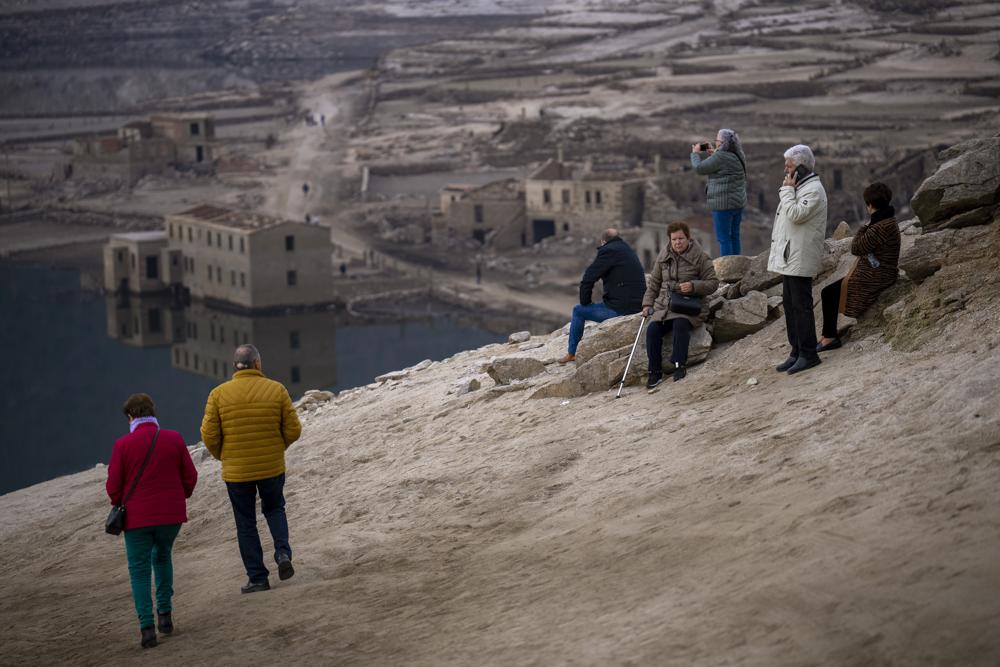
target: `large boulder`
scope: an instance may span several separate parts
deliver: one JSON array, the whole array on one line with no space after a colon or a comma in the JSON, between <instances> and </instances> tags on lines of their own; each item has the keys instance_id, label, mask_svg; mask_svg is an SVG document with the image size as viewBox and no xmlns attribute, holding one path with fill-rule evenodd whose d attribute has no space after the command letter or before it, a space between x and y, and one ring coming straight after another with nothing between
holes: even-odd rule
<instances>
[{"instance_id":1,"label":"large boulder","mask_svg":"<svg viewBox=\"0 0 1000 667\"><path fill-rule=\"evenodd\" d=\"M699 326L692 331L688 355L688 366L699 364L706 359L710 351L713 341L712 337L705 326ZM636 351L629 368L626 384L634 384L644 381L648 373L648 359L644 348ZM611 386L620 382L628 359L626 354L611 362L608 368ZM672 351L672 337L665 336L661 350L664 370L669 372L669 361Z\"/></svg>"},{"instance_id":2,"label":"large boulder","mask_svg":"<svg viewBox=\"0 0 1000 667\"><path fill-rule=\"evenodd\" d=\"M753 291L762 291L781 282L782 275L768 271L767 268L770 250L767 250L762 253L752 258L748 269L740 283L740 291L742 295L746 295Z\"/></svg>"},{"instance_id":3,"label":"large boulder","mask_svg":"<svg viewBox=\"0 0 1000 667\"><path fill-rule=\"evenodd\" d=\"M486 373L499 385L507 385L516 380L523 380L545 372L545 364L540 360L529 357L510 356L495 359L486 366Z\"/></svg>"},{"instance_id":4,"label":"large boulder","mask_svg":"<svg viewBox=\"0 0 1000 667\"><path fill-rule=\"evenodd\" d=\"M760 330L766 326L768 319L768 297L759 291L753 291L745 296L738 299L727 301L715 314L712 336L716 341L721 342L736 340Z\"/></svg>"},{"instance_id":5,"label":"large boulder","mask_svg":"<svg viewBox=\"0 0 1000 667\"><path fill-rule=\"evenodd\" d=\"M576 361L578 365L582 365L599 354L626 346L631 346L635 340L640 325L641 315L635 314L627 316L613 318L599 324L586 332L578 347L576 355Z\"/></svg>"},{"instance_id":6,"label":"large boulder","mask_svg":"<svg viewBox=\"0 0 1000 667\"><path fill-rule=\"evenodd\" d=\"M539 387L531 394L530 398L561 398L566 399L580 397L586 395L587 391L577 382L571 377L564 377L552 380Z\"/></svg>"},{"instance_id":7,"label":"large boulder","mask_svg":"<svg viewBox=\"0 0 1000 667\"><path fill-rule=\"evenodd\" d=\"M614 382L610 369L612 363L624 357L628 356L631 351L631 345L598 354L577 368L572 379L588 392L602 391L608 389ZM641 354L637 347L636 355Z\"/></svg>"},{"instance_id":8,"label":"large boulder","mask_svg":"<svg viewBox=\"0 0 1000 667\"><path fill-rule=\"evenodd\" d=\"M900 257L899 267L912 281L919 282L932 275L944 266L952 256L960 255L964 260L990 251L992 236L996 233L997 227L993 225L957 229L946 229L917 236L912 246L905 250Z\"/></svg>"},{"instance_id":9,"label":"large boulder","mask_svg":"<svg viewBox=\"0 0 1000 667\"><path fill-rule=\"evenodd\" d=\"M957 228L984 224L993 220L1000 202L1000 134L991 138L960 144L941 153L939 157L946 160L937 171L921 184L911 201L911 207L920 219L924 233L949 228Z\"/></svg>"},{"instance_id":10,"label":"large boulder","mask_svg":"<svg viewBox=\"0 0 1000 667\"><path fill-rule=\"evenodd\" d=\"M735 283L741 280L750 267L752 257L739 255L729 255L713 259L714 269L717 277L721 282L730 283Z\"/></svg>"}]
</instances>

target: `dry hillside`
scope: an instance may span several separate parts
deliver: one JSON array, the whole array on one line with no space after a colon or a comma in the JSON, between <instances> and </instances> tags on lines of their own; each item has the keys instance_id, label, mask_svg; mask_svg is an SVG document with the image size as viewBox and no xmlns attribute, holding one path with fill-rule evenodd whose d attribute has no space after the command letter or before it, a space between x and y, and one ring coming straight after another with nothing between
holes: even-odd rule
<instances>
[{"instance_id":1,"label":"dry hillside","mask_svg":"<svg viewBox=\"0 0 1000 667\"><path fill-rule=\"evenodd\" d=\"M1000 663L1000 419L995 390L1000 374L1000 249L996 165L964 165L989 188L973 207L993 213L988 223L954 229L964 210L951 195L957 161L995 149L996 138L966 154L942 154L942 194L918 207L924 229L905 254L914 278L902 280L855 328L845 349L824 354L822 366L791 378L771 368L785 356L782 320L715 350L682 381L651 394L632 386L620 401L604 390L573 398L530 398L540 386L573 372L555 365L522 382L494 386L480 371L492 357L521 356L551 362L565 345L564 333L470 351L325 401L319 396L303 402L304 435L289 451L288 506L298 574L265 594L239 595L243 578L229 503L214 460L199 460L200 480L175 552L177 632L152 651L140 651L121 541L100 532L106 505L100 468L0 496L0 610L5 664L241 664L265 662L361 665L579 664L714 665L993 665ZM482 389L455 391L461 378L480 378Z\"/></svg>"}]
</instances>

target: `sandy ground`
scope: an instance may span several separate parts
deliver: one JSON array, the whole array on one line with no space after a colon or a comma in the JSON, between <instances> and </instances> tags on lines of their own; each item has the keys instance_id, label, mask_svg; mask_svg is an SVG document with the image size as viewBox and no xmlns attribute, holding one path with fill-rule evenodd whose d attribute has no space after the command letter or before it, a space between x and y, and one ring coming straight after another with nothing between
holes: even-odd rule
<instances>
[{"instance_id":1,"label":"sandy ground","mask_svg":"<svg viewBox=\"0 0 1000 667\"><path fill-rule=\"evenodd\" d=\"M356 390L304 416L304 437L289 450L287 497L297 575L264 594L240 596L243 580L231 514L216 461L206 461L175 551L177 632L152 651L140 651L121 541L100 532L106 506L100 467L0 497L0 624L4 629L4 661L14 664L245 664L249 661L357 665L579 664L734 665L995 665L999 662L1000 584L1000 417L993 388L1000 373L1000 286L994 253L973 269L941 271L907 297L933 312L899 338L887 338L871 323L814 370L792 377L771 370L786 354L782 321L714 353L685 380L651 394L633 387L617 402L610 391L572 400L527 398L532 390L499 392L484 378L484 388L462 396L447 393L459 378L477 374L491 356L517 354L515 346L497 345L462 353L403 379ZM934 311L935 298L976 274L964 311ZM524 353L550 362L562 351L566 336L555 334ZM553 363L549 376L569 372Z\"/></svg>"}]
</instances>

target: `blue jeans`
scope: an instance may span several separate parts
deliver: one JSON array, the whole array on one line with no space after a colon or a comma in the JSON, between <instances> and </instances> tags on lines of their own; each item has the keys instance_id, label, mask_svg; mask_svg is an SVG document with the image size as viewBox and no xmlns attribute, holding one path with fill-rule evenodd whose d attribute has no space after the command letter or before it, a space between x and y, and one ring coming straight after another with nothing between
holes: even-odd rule
<instances>
[{"instance_id":1,"label":"blue jeans","mask_svg":"<svg viewBox=\"0 0 1000 667\"><path fill-rule=\"evenodd\" d=\"M133 598L141 629L153 626L153 604L150 589L150 580L151 570L155 577L156 591L156 608L159 613L171 612L173 589L172 547L182 524L169 524L131 529L123 531Z\"/></svg>"},{"instance_id":2,"label":"blue jeans","mask_svg":"<svg viewBox=\"0 0 1000 667\"><path fill-rule=\"evenodd\" d=\"M256 497L259 492L261 503L261 510L267 522L271 534L275 552L275 560L281 554L291 555L283 489L285 478L284 473L278 476L262 480L246 482L226 482L236 524L239 549L249 580L255 583L260 583L267 580L269 572L264 564L262 548L257 528L256 509Z\"/></svg>"},{"instance_id":3,"label":"blue jeans","mask_svg":"<svg viewBox=\"0 0 1000 667\"><path fill-rule=\"evenodd\" d=\"M623 315L601 303L593 303L586 305L577 305L573 308L569 334L568 352L575 355L579 343L583 336L585 323L587 321L600 322Z\"/></svg>"},{"instance_id":4,"label":"blue jeans","mask_svg":"<svg viewBox=\"0 0 1000 667\"><path fill-rule=\"evenodd\" d=\"M716 237L720 247L720 256L735 255L741 255L740 228L742 217L742 209L730 209L728 210L712 210L712 216Z\"/></svg>"}]
</instances>

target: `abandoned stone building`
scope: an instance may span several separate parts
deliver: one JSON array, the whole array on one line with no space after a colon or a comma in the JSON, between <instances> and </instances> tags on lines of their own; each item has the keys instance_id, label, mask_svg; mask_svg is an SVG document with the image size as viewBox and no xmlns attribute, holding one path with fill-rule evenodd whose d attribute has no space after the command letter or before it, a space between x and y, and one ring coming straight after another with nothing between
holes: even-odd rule
<instances>
[{"instance_id":1,"label":"abandoned stone building","mask_svg":"<svg viewBox=\"0 0 1000 667\"><path fill-rule=\"evenodd\" d=\"M143 348L167 346L184 339L184 315L183 304L171 295L161 294L141 296L120 292L106 294L106 313L107 335L126 345Z\"/></svg>"},{"instance_id":2,"label":"abandoned stone building","mask_svg":"<svg viewBox=\"0 0 1000 667\"><path fill-rule=\"evenodd\" d=\"M535 243L549 236L583 235L595 236L608 227L628 228L641 225L643 211L643 186L651 174L633 165L596 165L589 162L583 166L550 159L527 178L525 184L526 230L526 243Z\"/></svg>"},{"instance_id":3,"label":"abandoned stone building","mask_svg":"<svg viewBox=\"0 0 1000 667\"><path fill-rule=\"evenodd\" d=\"M328 304L334 301L332 259L333 247L326 227L285 220L211 205L200 205L166 218L167 235L171 246L180 250L184 284L193 298L224 303L244 310L263 310L283 307Z\"/></svg>"},{"instance_id":4,"label":"abandoned stone building","mask_svg":"<svg viewBox=\"0 0 1000 667\"><path fill-rule=\"evenodd\" d=\"M153 115L149 120L132 121L120 128L116 135L83 137L74 140L72 161L67 173L72 177L86 179L114 179L130 185L148 175L162 174L172 169L209 173L214 161L215 127L213 118L206 114Z\"/></svg>"},{"instance_id":5,"label":"abandoned stone building","mask_svg":"<svg viewBox=\"0 0 1000 667\"><path fill-rule=\"evenodd\" d=\"M170 247L168 235L164 230L113 234L104 247L104 289L109 292L140 294L151 294L168 292L182 284L182 263L179 249Z\"/></svg>"},{"instance_id":6,"label":"abandoned stone building","mask_svg":"<svg viewBox=\"0 0 1000 667\"><path fill-rule=\"evenodd\" d=\"M477 187L459 186L445 186L441 196L442 213L432 219L432 240L439 243L452 239L471 239L498 249L516 248L526 245L525 230L525 210L524 189L520 182L514 179L506 179Z\"/></svg>"}]
</instances>

